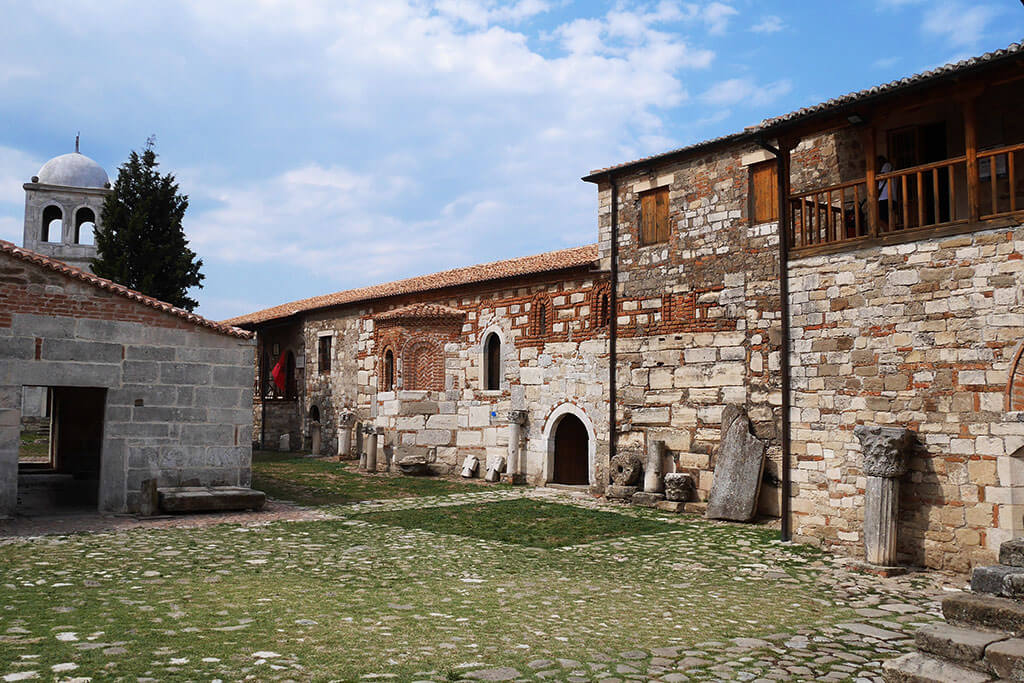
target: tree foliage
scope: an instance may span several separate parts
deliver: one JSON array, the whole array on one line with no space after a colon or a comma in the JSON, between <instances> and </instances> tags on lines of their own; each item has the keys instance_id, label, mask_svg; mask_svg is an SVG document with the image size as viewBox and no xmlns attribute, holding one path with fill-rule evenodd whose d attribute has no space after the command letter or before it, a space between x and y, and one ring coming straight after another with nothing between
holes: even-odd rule
<instances>
[{"instance_id":1,"label":"tree foliage","mask_svg":"<svg viewBox=\"0 0 1024 683\"><path fill-rule=\"evenodd\" d=\"M202 261L189 247L181 223L188 205L188 197L181 194L173 174L160 175L152 136L141 154L133 150L126 162L119 167L112 193L105 199L96 233L97 258L92 261L93 273L153 297L190 311L199 304L187 294L189 288L203 286Z\"/></svg>"}]
</instances>

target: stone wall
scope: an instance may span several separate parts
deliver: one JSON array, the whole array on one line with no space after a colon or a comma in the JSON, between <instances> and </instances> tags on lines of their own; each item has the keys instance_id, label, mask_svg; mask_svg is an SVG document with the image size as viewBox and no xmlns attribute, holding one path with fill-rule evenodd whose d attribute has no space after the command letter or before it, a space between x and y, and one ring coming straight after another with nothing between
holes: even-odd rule
<instances>
[{"instance_id":1,"label":"stone wall","mask_svg":"<svg viewBox=\"0 0 1024 683\"><path fill-rule=\"evenodd\" d=\"M851 429L858 423L905 426L917 433L920 444L902 481L899 553L903 562L963 571L973 564L992 562L1000 543L1021 530L1020 486L1024 483L1018 451L1024 444L1024 425L1007 411L1007 390L1024 328L1024 298L1020 285L1024 264L1024 228L1010 228L799 259L790 262L793 354L793 495L794 527L798 536L860 555L865 480L860 468L860 446Z\"/></svg>"},{"instance_id":2,"label":"stone wall","mask_svg":"<svg viewBox=\"0 0 1024 683\"><path fill-rule=\"evenodd\" d=\"M619 284L618 301L618 448L642 450L649 439L665 440L677 470L693 473L703 498L710 488L723 408L729 404L741 405L749 415L759 436L768 441L769 475L777 475L780 452L777 435L780 413L777 223L750 225L748 156L760 161L767 157L756 146L741 146L684 161L660 163L653 171L618 179ZM664 244L639 246L640 193L659 187L669 188L670 240ZM599 221L601 258L608 259L611 246L611 188L606 182L599 185ZM765 512L777 513L778 490L768 485L762 502Z\"/></svg>"},{"instance_id":3,"label":"stone wall","mask_svg":"<svg viewBox=\"0 0 1024 683\"><path fill-rule=\"evenodd\" d=\"M99 508L108 512L136 511L141 481L156 477L160 486L199 484L249 485L250 473L252 409L253 341L221 332L5 253L0 254L0 515L13 513L17 494L17 459L22 387L70 386L106 389L102 442Z\"/></svg>"}]
</instances>

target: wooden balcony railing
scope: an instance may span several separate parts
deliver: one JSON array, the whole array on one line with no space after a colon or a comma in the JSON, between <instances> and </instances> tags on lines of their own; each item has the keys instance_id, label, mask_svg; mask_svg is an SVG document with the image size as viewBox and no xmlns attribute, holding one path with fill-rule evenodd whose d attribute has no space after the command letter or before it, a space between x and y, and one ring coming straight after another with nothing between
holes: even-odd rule
<instances>
[{"instance_id":1,"label":"wooden balcony railing","mask_svg":"<svg viewBox=\"0 0 1024 683\"><path fill-rule=\"evenodd\" d=\"M978 207L974 213L980 220L999 218L1024 211L1024 174L1017 170L1024 161L1024 144L977 152L975 183L969 182L969 159L964 156L876 175L876 188L868 188L866 178L790 194L788 215L790 246L795 249L850 242L912 230L939 228L969 222L972 214L971 204Z\"/></svg>"}]
</instances>

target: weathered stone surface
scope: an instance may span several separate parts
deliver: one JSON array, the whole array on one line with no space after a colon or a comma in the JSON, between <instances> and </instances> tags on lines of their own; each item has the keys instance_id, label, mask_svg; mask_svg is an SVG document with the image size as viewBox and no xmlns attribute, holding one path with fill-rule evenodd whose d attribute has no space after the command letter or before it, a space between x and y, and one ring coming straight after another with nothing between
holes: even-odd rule
<instances>
[{"instance_id":1,"label":"weathered stone surface","mask_svg":"<svg viewBox=\"0 0 1024 683\"><path fill-rule=\"evenodd\" d=\"M402 456L398 461L398 466L402 473L411 476L423 476L428 474L430 461L426 455L418 454Z\"/></svg>"},{"instance_id":2,"label":"weathered stone surface","mask_svg":"<svg viewBox=\"0 0 1024 683\"><path fill-rule=\"evenodd\" d=\"M647 453L644 471L644 490L651 493L662 492L664 488L664 481L663 477L664 465L665 442L663 440L649 439L647 446Z\"/></svg>"},{"instance_id":3,"label":"weathered stone surface","mask_svg":"<svg viewBox=\"0 0 1024 683\"><path fill-rule=\"evenodd\" d=\"M868 476L865 489L863 536L866 561L871 564L887 567L897 565L897 540L899 513L899 480L891 477Z\"/></svg>"},{"instance_id":4,"label":"weathered stone surface","mask_svg":"<svg viewBox=\"0 0 1024 683\"><path fill-rule=\"evenodd\" d=\"M684 511L685 503L681 501L662 500L656 503L655 507L660 510L668 512L677 513Z\"/></svg>"},{"instance_id":5,"label":"weathered stone surface","mask_svg":"<svg viewBox=\"0 0 1024 683\"><path fill-rule=\"evenodd\" d=\"M1000 547L999 554L999 564L1004 565L1018 567L1024 567L1024 537L1003 542Z\"/></svg>"},{"instance_id":6,"label":"weathered stone surface","mask_svg":"<svg viewBox=\"0 0 1024 683\"><path fill-rule=\"evenodd\" d=\"M902 656L896 659L886 661L883 665L883 678L888 683L982 683L991 679L988 675L917 652L913 652Z\"/></svg>"},{"instance_id":7,"label":"weathered stone surface","mask_svg":"<svg viewBox=\"0 0 1024 683\"><path fill-rule=\"evenodd\" d=\"M971 590L976 593L985 593L1007 597L1021 597L1021 589L1024 585L1024 567L996 565L973 568L971 579Z\"/></svg>"},{"instance_id":8,"label":"weathered stone surface","mask_svg":"<svg viewBox=\"0 0 1024 683\"><path fill-rule=\"evenodd\" d=\"M648 507L655 507L659 501L664 501L665 497L663 493L639 491L635 492L630 499L630 500L633 505Z\"/></svg>"},{"instance_id":9,"label":"weathered stone surface","mask_svg":"<svg viewBox=\"0 0 1024 683\"><path fill-rule=\"evenodd\" d=\"M664 478L665 484L665 495L667 500L672 501L687 502L691 500L695 489L695 485L692 476L686 473L667 473Z\"/></svg>"},{"instance_id":10,"label":"weathered stone surface","mask_svg":"<svg viewBox=\"0 0 1024 683\"><path fill-rule=\"evenodd\" d=\"M642 461L638 453L630 451L619 452L611 459L610 468L610 473L613 484L623 487L636 485L639 481L643 468Z\"/></svg>"},{"instance_id":11,"label":"weathered stone surface","mask_svg":"<svg viewBox=\"0 0 1024 683\"><path fill-rule=\"evenodd\" d=\"M1000 679L1016 681L1024 681L1024 639L1014 638L990 645L985 652L985 661Z\"/></svg>"},{"instance_id":12,"label":"weathered stone surface","mask_svg":"<svg viewBox=\"0 0 1024 683\"><path fill-rule=\"evenodd\" d=\"M1024 603L1004 598L986 595L978 595L967 593L962 593L949 596L943 599L942 604L943 615L951 624L1005 631L1014 635L1024 634Z\"/></svg>"},{"instance_id":13,"label":"weathered stone surface","mask_svg":"<svg viewBox=\"0 0 1024 683\"><path fill-rule=\"evenodd\" d=\"M939 622L921 627L915 634L915 641L919 650L936 655L942 658L967 665L975 666L979 664L985 652L986 647L1005 638L1003 634L965 628Z\"/></svg>"},{"instance_id":14,"label":"weathered stone surface","mask_svg":"<svg viewBox=\"0 0 1024 683\"><path fill-rule=\"evenodd\" d=\"M173 487L159 489L160 508L165 512L174 514L179 513L202 512L252 509L257 510L263 506L266 497L263 492L241 487Z\"/></svg>"},{"instance_id":15,"label":"weathered stone surface","mask_svg":"<svg viewBox=\"0 0 1024 683\"><path fill-rule=\"evenodd\" d=\"M901 477L906 471L909 448L914 439L914 433L907 429L896 427L886 427L875 425L857 425L854 429L854 433L861 443L863 454L863 470L865 475L890 478Z\"/></svg>"},{"instance_id":16,"label":"weathered stone surface","mask_svg":"<svg viewBox=\"0 0 1024 683\"><path fill-rule=\"evenodd\" d=\"M503 681L514 680L521 675L517 670L510 667L501 667L467 672L464 677L468 679L488 681Z\"/></svg>"},{"instance_id":17,"label":"weathered stone surface","mask_svg":"<svg viewBox=\"0 0 1024 683\"><path fill-rule=\"evenodd\" d=\"M506 465L505 458L501 456L490 459L488 463L487 470L485 476L485 480L489 482L498 482L503 471L505 471Z\"/></svg>"},{"instance_id":18,"label":"weathered stone surface","mask_svg":"<svg viewBox=\"0 0 1024 683\"><path fill-rule=\"evenodd\" d=\"M464 478L473 478L477 476L479 468L479 459L473 455L467 455L462 466L461 476Z\"/></svg>"},{"instance_id":19,"label":"weathered stone surface","mask_svg":"<svg viewBox=\"0 0 1024 683\"><path fill-rule=\"evenodd\" d=\"M610 499L629 499L640 489L636 486L629 486L609 485L606 490L606 496Z\"/></svg>"},{"instance_id":20,"label":"weathered stone surface","mask_svg":"<svg viewBox=\"0 0 1024 683\"><path fill-rule=\"evenodd\" d=\"M708 501L707 518L737 521L749 521L755 517L764 464L765 443L750 433L750 421L744 414L733 419L724 435L717 455L714 478Z\"/></svg>"}]
</instances>

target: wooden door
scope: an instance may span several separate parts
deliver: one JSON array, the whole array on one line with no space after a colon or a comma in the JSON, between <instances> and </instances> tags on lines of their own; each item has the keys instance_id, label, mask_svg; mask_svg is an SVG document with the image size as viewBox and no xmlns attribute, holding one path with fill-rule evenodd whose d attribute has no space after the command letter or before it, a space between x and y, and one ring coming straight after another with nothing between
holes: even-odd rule
<instances>
[{"instance_id":1,"label":"wooden door","mask_svg":"<svg viewBox=\"0 0 1024 683\"><path fill-rule=\"evenodd\" d=\"M589 438L586 428L578 418L570 414L563 417L556 428L554 454L553 481L557 483L579 485L589 485L589 464L588 460Z\"/></svg>"}]
</instances>

